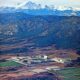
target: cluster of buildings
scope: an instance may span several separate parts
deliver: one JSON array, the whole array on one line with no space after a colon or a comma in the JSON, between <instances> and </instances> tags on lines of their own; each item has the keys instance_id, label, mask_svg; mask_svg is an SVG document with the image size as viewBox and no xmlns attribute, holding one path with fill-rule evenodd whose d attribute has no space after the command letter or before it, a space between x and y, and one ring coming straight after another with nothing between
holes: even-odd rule
<instances>
[{"instance_id":1,"label":"cluster of buildings","mask_svg":"<svg viewBox=\"0 0 80 80\"><path fill-rule=\"evenodd\" d=\"M35 56L25 56L19 57L21 56L12 57L11 60L15 60L13 61L26 65L36 64L45 63L52 62L63 63L63 64L67 62L67 60L62 58L54 57L55 58L50 58L46 55L37 55Z\"/></svg>"},{"instance_id":2,"label":"cluster of buildings","mask_svg":"<svg viewBox=\"0 0 80 80\"><path fill-rule=\"evenodd\" d=\"M15 61L15 62L27 64L36 64L44 62L47 62L49 60L47 55L36 55L38 56L33 57L35 56L30 57L32 56L25 56L21 57L15 56L17 57L13 57L10 59Z\"/></svg>"}]
</instances>

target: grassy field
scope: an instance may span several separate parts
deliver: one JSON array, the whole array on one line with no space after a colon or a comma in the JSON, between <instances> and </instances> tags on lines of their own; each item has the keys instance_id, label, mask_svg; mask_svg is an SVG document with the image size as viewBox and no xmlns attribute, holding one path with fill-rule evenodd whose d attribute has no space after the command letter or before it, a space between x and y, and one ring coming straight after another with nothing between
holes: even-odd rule
<instances>
[{"instance_id":1,"label":"grassy field","mask_svg":"<svg viewBox=\"0 0 80 80\"><path fill-rule=\"evenodd\" d=\"M0 62L0 67L8 67L15 66L19 66L22 65L18 63L13 61L7 61L5 62Z\"/></svg>"},{"instance_id":2,"label":"grassy field","mask_svg":"<svg viewBox=\"0 0 80 80\"><path fill-rule=\"evenodd\" d=\"M65 69L57 71L58 74L63 77L63 80L80 80L80 68L65 68Z\"/></svg>"}]
</instances>

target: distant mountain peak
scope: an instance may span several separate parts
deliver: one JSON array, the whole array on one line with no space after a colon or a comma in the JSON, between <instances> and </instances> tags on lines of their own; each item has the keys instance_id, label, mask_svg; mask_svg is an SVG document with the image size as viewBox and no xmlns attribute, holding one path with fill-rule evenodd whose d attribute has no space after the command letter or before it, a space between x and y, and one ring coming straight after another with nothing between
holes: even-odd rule
<instances>
[{"instance_id":1,"label":"distant mountain peak","mask_svg":"<svg viewBox=\"0 0 80 80\"><path fill-rule=\"evenodd\" d=\"M36 7L37 5L34 3L30 1L28 2L24 5L24 6L28 8L28 9L32 9Z\"/></svg>"},{"instance_id":2,"label":"distant mountain peak","mask_svg":"<svg viewBox=\"0 0 80 80\"><path fill-rule=\"evenodd\" d=\"M33 2L29 1L27 2L26 2L17 6L17 8L26 9L40 9L41 8L41 4L37 4Z\"/></svg>"}]
</instances>

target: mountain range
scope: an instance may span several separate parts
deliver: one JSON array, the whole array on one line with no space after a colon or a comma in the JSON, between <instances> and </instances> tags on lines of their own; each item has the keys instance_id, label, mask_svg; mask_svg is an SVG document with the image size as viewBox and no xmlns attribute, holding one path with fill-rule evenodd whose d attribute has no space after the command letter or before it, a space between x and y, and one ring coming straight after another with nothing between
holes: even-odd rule
<instances>
[{"instance_id":1,"label":"mountain range","mask_svg":"<svg viewBox=\"0 0 80 80\"><path fill-rule=\"evenodd\" d=\"M38 5L34 4L36 3L29 2L25 4L25 7L27 6L28 8L23 8L22 6L24 5L19 5L19 7L15 8L8 7L4 8L0 8L0 54L7 53L27 53L25 52L30 51L30 53L32 49L41 48L43 47L54 46L58 49L67 49L80 50L80 11L75 11L71 8L68 10L60 10L53 8L49 8L46 4L45 8L42 8L40 4ZM36 5L36 9L35 7Z\"/></svg>"},{"instance_id":2,"label":"mountain range","mask_svg":"<svg viewBox=\"0 0 80 80\"><path fill-rule=\"evenodd\" d=\"M0 15L0 47L1 45L0 49L0 53L17 53L31 51L32 48L41 47L41 48L44 47L50 46L54 45L56 48L71 49L80 50L80 24L79 20L80 22L80 17L76 16L62 16L46 15L30 15L23 12L17 12L13 13L0 13L1 17Z\"/></svg>"},{"instance_id":3,"label":"mountain range","mask_svg":"<svg viewBox=\"0 0 80 80\"><path fill-rule=\"evenodd\" d=\"M52 15L65 16L80 16L80 9L78 8L74 9L76 8L62 6L57 7L53 5L46 5L42 6L41 4L37 4L33 2L29 1L29 2L22 4L17 5L16 9L15 7L3 7L5 8L1 7L0 9L0 13L4 13L7 12L5 13L18 12L23 12L30 15Z\"/></svg>"}]
</instances>

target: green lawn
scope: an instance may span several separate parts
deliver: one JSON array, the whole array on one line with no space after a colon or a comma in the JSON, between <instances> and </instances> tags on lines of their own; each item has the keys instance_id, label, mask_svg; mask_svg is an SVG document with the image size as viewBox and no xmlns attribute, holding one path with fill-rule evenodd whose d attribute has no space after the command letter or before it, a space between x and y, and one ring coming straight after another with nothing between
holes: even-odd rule
<instances>
[{"instance_id":1,"label":"green lawn","mask_svg":"<svg viewBox=\"0 0 80 80\"><path fill-rule=\"evenodd\" d=\"M22 65L18 63L13 61L7 61L5 62L0 62L0 67L8 67L15 66L19 66Z\"/></svg>"},{"instance_id":2,"label":"green lawn","mask_svg":"<svg viewBox=\"0 0 80 80\"><path fill-rule=\"evenodd\" d=\"M57 73L62 76L63 76L64 79L62 80L80 80L80 68L65 68L65 69L57 71Z\"/></svg>"}]
</instances>

